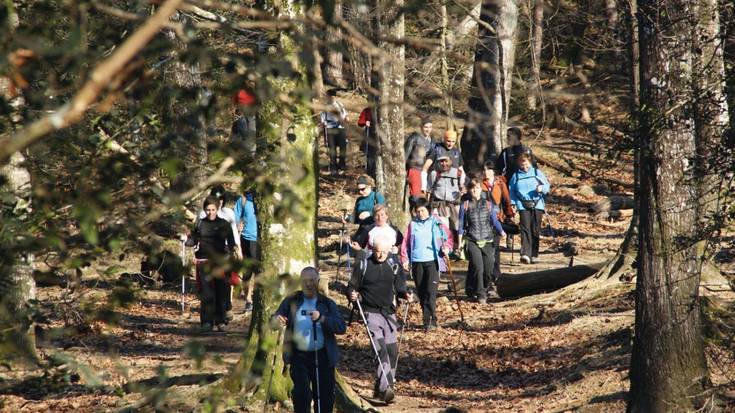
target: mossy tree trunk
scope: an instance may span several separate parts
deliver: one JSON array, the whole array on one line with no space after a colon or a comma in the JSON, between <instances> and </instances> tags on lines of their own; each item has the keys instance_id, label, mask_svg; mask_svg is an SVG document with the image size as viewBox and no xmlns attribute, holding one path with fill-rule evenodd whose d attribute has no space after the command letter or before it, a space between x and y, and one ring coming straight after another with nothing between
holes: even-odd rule
<instances>
[{"instance_id":1,"label":"mossy tree trunk","mask_svg":"<svg viewBox=\"0 0 735 413\"><path fill-rule=\"evenodd\" d=\"M696 136L691 87L697 59L693 52L696 17L696 8L692 2L680 1L643 0L639 2L641 55L640 168L639 238L638 243L635 335L630 373L631 383L628 412L694 411L707 405L709 378L705 355L698 292L704 249L697 232L700 210L698 180L694 175L689 159L696 153Z\"/></svg>"}]
</instances>

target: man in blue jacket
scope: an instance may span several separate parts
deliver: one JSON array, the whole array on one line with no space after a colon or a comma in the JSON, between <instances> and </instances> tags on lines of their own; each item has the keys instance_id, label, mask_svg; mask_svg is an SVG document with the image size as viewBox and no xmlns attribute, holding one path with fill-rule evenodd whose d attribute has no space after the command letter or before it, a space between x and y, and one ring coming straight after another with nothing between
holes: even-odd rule
<instances>
[{"instance_id":1,"label":"man in blue jacket","mask_svg":"<svg viewBox=\"0 0 735 413\"><path fill-rule=\"evenodd\" d=\"M308 413L313 399L315 410L318 402L320 413L328 413L333 411L335 392L335 368L340 356L335 336L346 332L346 324L334 301L318 293L318 271L313 267L306 267L301 272L302 290L286 298L272 318L286 328L283 347L285 364L290 364L290 375L293 382L292 398L295 413ZM313 394L311 389L319 388L319 395Z\"/></svg>"}]
</instances>

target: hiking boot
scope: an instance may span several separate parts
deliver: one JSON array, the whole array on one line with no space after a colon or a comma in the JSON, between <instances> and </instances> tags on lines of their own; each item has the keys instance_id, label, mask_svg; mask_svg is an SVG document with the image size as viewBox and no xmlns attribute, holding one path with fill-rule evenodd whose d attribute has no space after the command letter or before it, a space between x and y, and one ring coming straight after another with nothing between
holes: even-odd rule
<instances>
[{"instance_id":1,"label":"hiking boot","mask_svg":"<svg viewBox=\"0 0 735 413\"><path fill-rule=\"evenodd\" d=\"M487 290L487 298L490 299L498 299L500 298L499 294L498 294L495 286L492 287Z\"/></svg>"},{"instance_id":2,"label":"hiking boot","mask_svg":"<svg viewBox=\"0 0 735 413\"><path fill-rule=\"evenodd\" d=\"M252 303L247 302L245 306L243 312L244 313L252 312L253 308L253 307Z\"/></svg>"},{"instance_id":3,"label":"hiking boot","mask_svg":"<svg viewBox=\"0 0 735 413\"><path fill-rule=\"evenodd\" d=\"M432 324L427 324L429 325L424 325L424 328L426 332L432 331L437 329L437 326Z\"/></svg>"},{"instance_id":4,"label":"hiking boot","mask_svg":"<svg viewBox=\"0 0 735 413\"><path fill-rule=\"evenodd\" d=\"M384 393L382 399L385 403L391 403L393 402L395 398L395 394L391 387L389 386Z\"/></svg>"},{"instance_id":5,"label":"hiking boot","mask_svg":"<svg viewBox=\"0 0 735 413\"><path fill-rule=\"evenodd\" d=\"M482 305L486 304L487 303L487 299L485 297L481 297L478 299L478 303Z\"/></svg>"},{"instance_id":6,"label":"hiking boot","mask_svg":"<svg viewBox=\"0 0 735 413\"><path fill-rule=\"evenodd\" d=\"M222 332L224 332L225 328L225 324L223 323L218 323L216 327L217 331Z\"/></svg>"},{"instance_id":7,"label":"hiking boot","mask_svg":"<svg viewBox=\"0 0 735 413\"><path fill-rule=\"evenodd\" d=\"M225 313L224 320L225 318L225 323L228 323L233 320L232 310L227 310Z\"/></svg>"},{"instance_id":8,"label":"hiking boot","mask_svg":"<svg viewBox=\"0 0 735 413\"><path fill-rule=\"evenodd\" d=\"M200 326L200 332L203 333L207 333L212 332L213 328L213 327L212 323L205 323Z\"/></svg>"},{"instance_id":9,"label":"hiking boot","mask_svg":"<svg viewBox=\"0 0 735 413\"><path fill-rule=\"evenodd\" d=\"M520 259L521 262L525 264L530 264L531 262L531 258L526 255L522 255Z\"/></svg>"},{"instance_id":10,"label":"hiking boot","mask_svg":"<svg viewBox=\"0 0 735 413\"><path fill-rule=\"evenodd\" d=\"M531 263L534 264L538 263L539 262L539 258L537 257L531 257Z\"/></svg>"}]
</instances>

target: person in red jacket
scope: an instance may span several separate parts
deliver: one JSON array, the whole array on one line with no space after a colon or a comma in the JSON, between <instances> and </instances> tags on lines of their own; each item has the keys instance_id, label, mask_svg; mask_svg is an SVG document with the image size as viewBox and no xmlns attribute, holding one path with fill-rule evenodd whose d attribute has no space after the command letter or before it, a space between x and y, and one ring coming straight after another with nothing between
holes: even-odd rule
<instances>
[{"instance_id":1,"label":"person in red jacket","mask_svg":"<svg viewBox=\"0 0 735 413\"><path fill-rule=\"evenodd\" d=\"M376 179L376 164L378 148L377 141L376 125L373 116L372 110L370 107L366 107L360 114L358 120L358 126L364 129L364 139L361 148L365 154L366 158L366 174Z\"/></svg>"}]
</instances>

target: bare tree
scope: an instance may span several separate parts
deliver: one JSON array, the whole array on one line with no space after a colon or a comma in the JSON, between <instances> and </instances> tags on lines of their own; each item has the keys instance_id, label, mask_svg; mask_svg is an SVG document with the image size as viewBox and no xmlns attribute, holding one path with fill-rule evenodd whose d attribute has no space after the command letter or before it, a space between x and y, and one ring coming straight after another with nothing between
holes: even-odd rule
<instances>
[{"instance_id":1,"label":"bare tree","mask_svg":"<svg viewBox=\"0 0 735 413\"><path fill-rule=\"evenodd\" d=\"M515 52L515 43L518 13L517 0L490 0L482 3L481 20L476 48L473 78L471 84L471 94L468 104L468 112L467 123L462 135L461 144L467 168L471 170L478 169L487 158L497 155L502 150L508 117L510 95Z\"/></svg>"},{"instance_id":2,"label":"bare tree","mask_svg":"<svg viewBox=\"0 0 735 413\"><path fill-rule=\"evenodd\" d=\"M327 30L326 41L326 57L327 55L326 75L328 83L337 86L342 86L344 82L343 79L343 45L339 27L331 27ZM332 15L335 21L342 18L342 1L334 1L334 7Z\"/></svg>"},{"instance_id":3,"label":"bare tree","mask_svg":"<svg viewBox=\"0 0 735 413\"><path fill-rule=\"evenodd\" d=\"M407 223L403 208L404 199L403 194L406 176L404 146L404 120L403 105L405 81L405 46L389 41L381 41L377 44L385 53L379 58L375 68L379 74L379 81L380 101L377 110L378 117L377 128L380 158L381 162L384 182L383 190L390 213L395 225L402 227ZM394 1L382 0L377 0L378 19L377 24L377 33L380 38L402 39L405 35L404 15L402 10L403 0Z\"/></svg>"},{"instance_id":4,"label":"bare tree","mask_svg":"<svg viewBox=\"0 0 735 413\"><path fill-rule=\"evenodd\" d=\"M641 76L640 145L640 181L639 240L637 271L635 336L631 364L630 412L691 411L710 405L708 388L709 380L704 348L698 291L702 265L706 255L704 240L708 237L701 224L708 207L701 195L707 184L697 163L703 159L699 155L692 166L691 156L700 152L698 142L705 128L713 128L712 123L705 127L699 114L706 104L696 93L700 86L703 62L712 60L713 53L701 50L698 37L707 35L717 23L716 14L711 12L712 5L704 2L646 0L639 2ZM722 78L709 87L721 88Z\"/></svg>"},{"instance_id":5,"label":"bare tree","mask_svg":"<svg viewBox=\"0 0 735 413\"><path fill-rule=\"evenodd\" d=\"M542 95L542 91L540 83L540 71L541 53L543 45L543 30L544 0L535 0L532 12L531 27L531 62L530 75L527 99L528 109L533 112L538 108L537 103L543 104Z\"/></svg>"}]
</instances>

